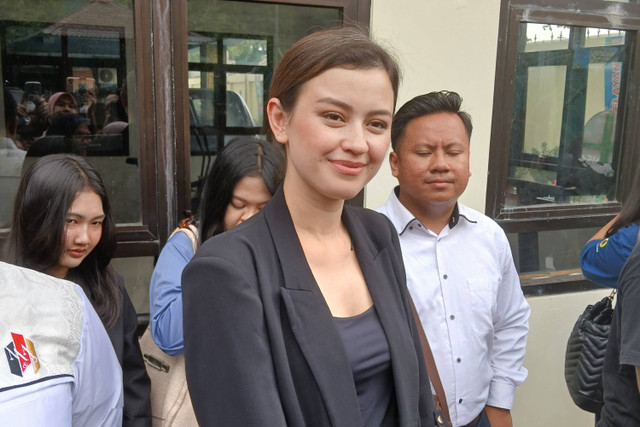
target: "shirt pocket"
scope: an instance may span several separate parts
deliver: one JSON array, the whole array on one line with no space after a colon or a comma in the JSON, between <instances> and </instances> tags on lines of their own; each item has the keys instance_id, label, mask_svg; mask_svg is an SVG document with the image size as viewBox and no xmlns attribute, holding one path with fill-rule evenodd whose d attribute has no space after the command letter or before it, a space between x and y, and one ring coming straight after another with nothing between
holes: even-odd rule
<instances>
[{"instance_id":1,"label":"shirt pocket","mask_svg":"<svg viewBox=\"0 0 640 427\"><path fill-rule=\"evenodd\" d=\"M480 338L485 339L493 335L493 314L495 306L495 298L498 281L490 279L472 279L467 281L470 300L471 312L471 321L473 330Z\"/></svg>"}]
</instances>

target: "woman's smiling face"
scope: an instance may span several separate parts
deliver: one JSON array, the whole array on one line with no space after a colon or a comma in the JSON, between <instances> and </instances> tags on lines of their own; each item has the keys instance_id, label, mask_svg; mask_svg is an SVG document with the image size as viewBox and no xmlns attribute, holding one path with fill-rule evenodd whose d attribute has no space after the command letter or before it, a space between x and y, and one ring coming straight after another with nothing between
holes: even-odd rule
<instances>
[{"instance_id":1,"label":"woman's smiling face","mask_svg":"<svg viewBox=\"0 0 640 427\"><path fill-rule=\"evenodd\" d=\"M379 68L361 69L331 68L305 83L301 88L292 111L284 111L278 99L273 98L269 101L268 110L273 132L277 141L287 145L287 169L285 177L285 186L289 185L293 190L319 199L345 200L354 197L371 179L377 172L386 154L390 141L390 131L393 114L394 96L391 82L386 71Z\"/></svg>"}]
</instances>

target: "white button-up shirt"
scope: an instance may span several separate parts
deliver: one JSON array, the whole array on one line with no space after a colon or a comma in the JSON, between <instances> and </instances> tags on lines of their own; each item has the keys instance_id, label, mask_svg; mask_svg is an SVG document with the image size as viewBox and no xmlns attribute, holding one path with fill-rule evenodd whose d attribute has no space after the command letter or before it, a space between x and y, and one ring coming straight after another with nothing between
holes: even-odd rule
<instances>
[{"instance_id":1,"label":"white button-up shirt","mask_svg":"<svg viewBox=\"0 0 640 427\"><path fill-rule=\"evenodd\" d=\"M506 235L497 224L485 215L458 203L449 223L438 235L424 227L398 200L393 191L386 204L377 210L390 218L399 235L407 277L407 283L429 342L445 392L453 426L463 426L472 421L486 405L512 409L515 387L525 380L528 371L522 366L525 350L530 308L523 295Z\"/></svg>"}]
</instances>

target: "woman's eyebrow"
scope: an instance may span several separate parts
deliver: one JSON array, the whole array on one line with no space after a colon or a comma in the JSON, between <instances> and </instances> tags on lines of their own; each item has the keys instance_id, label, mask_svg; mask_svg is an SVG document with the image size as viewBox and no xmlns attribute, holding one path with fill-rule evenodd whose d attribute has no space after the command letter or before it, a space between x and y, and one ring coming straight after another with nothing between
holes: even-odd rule
<instances>
[{"instance_id":1,"label":"woman's eyebrow","mask_svg":"<svg viewBox=\"0 0 640 427\"><path fill-rule=\"evenodd\" d=\"M72 212L68 212L67 217L71 216L76 217L81 219L85 219L86 217L80 214ZM107 216L105 214L101 214L91 219L103 219Z\"/></svg>"},{"instance_id":2,"label":"woman's eyebrow","mask_svg":"<svg viewBox=\"0 0 640 427\"><path fill-rule=\"evenodd\" d=\"M350 105L342 101L332 97L323 97L325 98L318 99L317 102L322 103L326 103L330 104L335 105L348 111L352 111L354 109ZM390 117L393 116L392 112L386 109L381 109L379 110L375 110L368 113L376 115L386 115Z\"/></svg>"}]
</instances>

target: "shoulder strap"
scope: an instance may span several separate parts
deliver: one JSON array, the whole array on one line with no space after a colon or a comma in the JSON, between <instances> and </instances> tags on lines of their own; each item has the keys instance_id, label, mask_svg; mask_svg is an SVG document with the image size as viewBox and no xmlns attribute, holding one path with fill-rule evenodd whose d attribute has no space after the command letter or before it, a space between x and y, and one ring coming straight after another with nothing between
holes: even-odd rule
<instances>
[{"instance_id":1,"label":"shoulder strap","mask_svg":"<svg viewBox=\"0 0 640 427\"><path fill-rule=\"evenodd\" d=\"M199 246L199 232L195 224L195 215L189 210L184 210L184 219L180 221L178 226L171 234L168 239L174 235L179 232L184 232L189 238L191 240L193 252L195 254Z\"/></svg>"},{"instance_id":2,"label":"shoulder strap","mask_svg":"<svg viewBox=\"0 0 640 427\"><path fill-rule=\"evenodd\" d=\"M198 248L199 244L199 233L197 228L193 224L189 224L189 225L185 227L179 226L173 231L169 237L170 239L174 235L179 232L183 232L188 236L191 241L194 254L195 254Z\"/></svg>"},{"instance_id":3,"label":"shoulder strap","mask_svg":"<svg viewBox=\"0 0 640 427\"><path fill-rule=\"evenodd\" d=\"M438 372L432 352L412 299L408 292L407 292L418 331L428 374L436 393L434 397L437 410L442 412L448 425L451 425L449 412L446 397Z\"/></svg>"}]
</instances>

